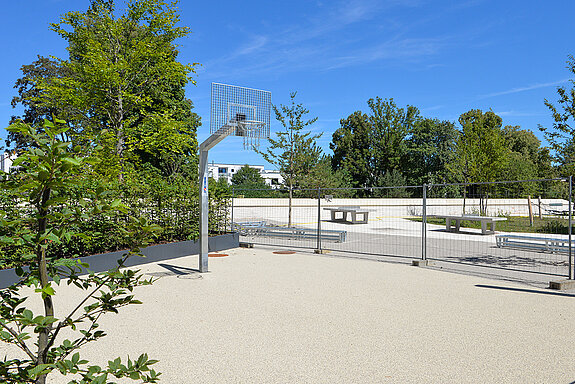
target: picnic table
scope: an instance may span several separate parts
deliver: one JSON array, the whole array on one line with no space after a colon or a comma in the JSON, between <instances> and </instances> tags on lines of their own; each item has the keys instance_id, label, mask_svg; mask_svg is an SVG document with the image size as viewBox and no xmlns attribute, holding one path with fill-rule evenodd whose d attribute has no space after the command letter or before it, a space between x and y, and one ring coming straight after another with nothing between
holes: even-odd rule
<instances>
[{"instance_id":1,"label":"picnic table","mask_svg":"<svg viewBox=\"0 0 575 384\"><path fill-rule=\"evenodd\" d=\"M451 232L460 232L460 227L461 221L465 220L470 221L477 221L481 222L481 230L483 235L488 234L495 234L496 221L506 221L508 218L500 217L492 217L472 215L427 215L427 217L446 219L446 231ZM456 222L453 228L452 226L452 222ZM488 223L490 226L490 230L488 230Z\"/></svg>"},{"instance_id":2,"label":"picnic table","mask_svg":"<svg viewBox=\"0 0 575 384\"><path fill-rule=\"evenodd\" d=\"M331 212L331 221L348 221L354 224L366 224L368 221L369 210L365 209L362 209L358 206L345 206L341 207L328 207L322 208ZM349 213L351 220L347 219ZM341 218L336 216L341 213ZM362 217L358 220L358 216Z\"/></svg>"}]
</instances>

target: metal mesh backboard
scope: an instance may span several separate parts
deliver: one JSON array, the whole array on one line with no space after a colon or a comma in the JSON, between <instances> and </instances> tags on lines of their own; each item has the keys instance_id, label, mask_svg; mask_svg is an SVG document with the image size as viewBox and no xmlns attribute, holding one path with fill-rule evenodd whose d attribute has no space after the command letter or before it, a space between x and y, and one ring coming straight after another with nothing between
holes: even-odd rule
<instances>
[{"instance_id":1,"label":"metal mesh backboard","mask_svg":"<svg viewBox=\"0 0 575 384\"><path fill-rule=\"evenodd\" d=\"M238 136L248 136L254 138L269 138L270 128L271 92L249 88L217 83L212 83L211 96L211 116L210 133L215 133L219 130L227 127L231 129L231 134Z\"/></svg>"}]
</instances>

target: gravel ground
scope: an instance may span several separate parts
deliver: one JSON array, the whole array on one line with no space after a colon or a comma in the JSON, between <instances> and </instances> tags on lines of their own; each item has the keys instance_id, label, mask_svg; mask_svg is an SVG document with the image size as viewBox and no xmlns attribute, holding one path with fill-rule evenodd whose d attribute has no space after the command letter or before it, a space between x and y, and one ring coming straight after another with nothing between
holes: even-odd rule
<instances>
[{"instance_id":1,"label":"gravel ground","mask_svg":"<svg viewBox=\"0 0 575 384\"><path fill-rule=\"evenodd\" d=\"M100 365L117 356L137 356L143 352L160 361L156 366L164 383L568 383L575 381L575 366L571 363L575 352L575 298L573 294L556 292L511 282L363 259L340 258L301 252L288 255L273 254L273 247L227 250L228 257L210 258L210 273L200 275L189 268L197 268L197 255L144 265L141 271L159 278L153 286L139 288L136 292L143 305L129 307L99 322L109 336L83 349L82 356ZM56 308L73 306L75 296L70 287L61 286L56 297ZM47 381L53 384L68 383L64 378L53 377ZM0 359L9 351L0 344ZM64 296L66 304L59 304Z\"/></svg>"}]
</instances>

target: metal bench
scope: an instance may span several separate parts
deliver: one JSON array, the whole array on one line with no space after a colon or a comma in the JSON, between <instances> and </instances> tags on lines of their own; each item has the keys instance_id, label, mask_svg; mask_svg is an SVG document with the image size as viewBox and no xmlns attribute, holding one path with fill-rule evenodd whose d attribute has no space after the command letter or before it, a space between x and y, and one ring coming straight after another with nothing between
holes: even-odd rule
<instances>
[{"instance_id":1,"label":"metal bench","mask_svg":"<svg viewBox=\"0 0 575 384\"><path fill-rule=\"evenodd\" d=\"M460 232L460 225L462 220L471 221L477 221L481 222L481 230L483 235L488 234L495 234L495 226L497 221L506 221L508 218L500 217L493 217L470 215L427 215L428 218L438 218L446 220L446 231L451 232ZM455 223L454 227L451 226L453 220ZM488 231L488 223L491 229Z\"/></svg>"},{"instance_id":2,"label":"metal bench","mask_svg":"<svg viewBox=\"0 0 575 384\"><path fill-rule=\"evenodd\" d=\"M348 221L347 217L349 213L351 217L350 223L354 224L364 224L368 222L369 210L362 209L358 206L347 206L343 207L328 207L322 208L331 212L331 221ZM337 214L341 213L342 217L338 219ZM358 219L358 215L360 215L362 219Z\"/></svg>"},{"instance_id":3,"label":"metal bench","mask_svg":"<svg viewBox=\"0 0 575 384\"><path fill-rule=\"evenodd\" d=\"M553 215L564 216L569 214L569 203L551 203L547 204L542 204L542 206L546 213Z\"/></svg>"},{"instance_id":4,"label":"metal bench","mask_svg":"<svg viewBox=\"0 0 575 384\"><path fill-rule=\"evenodd\" d=\"M244 223L233 223L232 229L238 232L243 236L257 236L264 237L285 238L295 240L313 240L317 239L317 229L290 227L268 226L263 222L246 222ZM346 241L347 231L331 230L320 230L320 239L323 241L332 241L341 243Z\"/></svg>"},{"instance_id":5,"label":"metal bench","mask_svg":"<svg viewBox=\"0 0 575 384\"><path fill-rule=\"evenodd\" d=\"M552 253L569 253L569 240L567 239L538 237L519 235L499 234L501 235L496 235L496 243L497 247L501 248L505 247Z\"/></svg>"}]
</instances>

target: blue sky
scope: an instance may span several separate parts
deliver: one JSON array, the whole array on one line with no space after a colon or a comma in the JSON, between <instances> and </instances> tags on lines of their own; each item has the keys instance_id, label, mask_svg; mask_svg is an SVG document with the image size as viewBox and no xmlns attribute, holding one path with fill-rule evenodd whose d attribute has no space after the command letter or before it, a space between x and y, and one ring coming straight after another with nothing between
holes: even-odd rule
<instances>
[{"instance_id":1,"label":"blue sky","mask_svg":"<svg viewBox=\"0 0 575 384\"><path fill-rule=\"evenodd\" d=\"M541 138L537 125L551 126L551 115L543 103L545 98L556 101L556 86L569 86L570 72L565 68L568 55L575 55L575 0L533 1L497 0L443 1L406 0L288 1L196 1L182 0L179 7L183 24L191 27L192 33L181 41L180 61L201 63L195 78L197 85L189 85L187 92L203 122L197 134L200 142L209 136L210 83L217 82L270 90L274 104L287 104L290 91L298 91L297 101L303 103L310 111L309 117L320 118L312 127L314 132L324 132L319 142L328 154L332 132L339 127L339 120L358 110L367 111L366 101L371 97L394 98L398 106L415 105L423 116L456 121L459 116L470 109L492 110L502 117L505 125L517 125L535 132ZM71 10L86 10L89 0L28 0L3 2L0 18L4 54L0 66L0 119L5 127L11 116L22 111L12 109L10 102L15 93L14 82L20 75L20 67L33 61L37 55L67 57L65 42L49 29L49 23L58 21L60 15ZM210 161L220 162L266 164L260 156L244 149L241 138L228 137L210 152ZM280 124L272 118L272 136ZM2 128L0 136L6 137Z\"/></svg>"}]
</instances>

